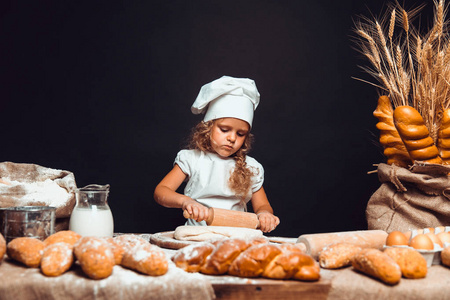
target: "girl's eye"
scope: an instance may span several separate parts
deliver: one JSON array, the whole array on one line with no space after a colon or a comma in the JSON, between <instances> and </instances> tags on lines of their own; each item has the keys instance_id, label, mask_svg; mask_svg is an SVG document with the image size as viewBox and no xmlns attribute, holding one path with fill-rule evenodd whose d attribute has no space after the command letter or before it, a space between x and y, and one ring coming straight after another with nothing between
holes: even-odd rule
<instances>
[{"instance_id":1,"label":"girl's eye","mask_svg":"<svg viewBox=\"0 0 450 300\"><path fill-rule=\"evenodd\" d=\"M228 132L228 129L222 128L219 129L223 132Z\"/></svg>"},{"instance_id":2,"label":"girl's eye","mask_svg":"<svg viewBox=\"0 0 450 300\"><path fill-rule=\"evenodd\" d=\"M236 134L240 137L244 137L246 135L242 133L237 132L239 133Z\"/></svg>"}]
</instances>

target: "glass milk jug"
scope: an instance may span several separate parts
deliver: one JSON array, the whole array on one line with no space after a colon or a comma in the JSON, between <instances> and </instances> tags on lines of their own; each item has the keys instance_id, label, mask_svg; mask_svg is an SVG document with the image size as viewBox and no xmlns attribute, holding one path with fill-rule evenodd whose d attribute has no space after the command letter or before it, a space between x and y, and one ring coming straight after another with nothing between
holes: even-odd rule
<instances>
[{"instance_id":1,"label":"glass milk jug","mask_svg":"<svg viewBox=\"0 0 450 300\"><path fill-rule=\"evenodd\" d=\"M70 218L69 229L76 232L82 236L111 237L113 236L114 228L113 216L107 202L110 184L104 185L91 184L76 190L76 205L73 210L72 214Z\"/></svg>"}]
</instances>

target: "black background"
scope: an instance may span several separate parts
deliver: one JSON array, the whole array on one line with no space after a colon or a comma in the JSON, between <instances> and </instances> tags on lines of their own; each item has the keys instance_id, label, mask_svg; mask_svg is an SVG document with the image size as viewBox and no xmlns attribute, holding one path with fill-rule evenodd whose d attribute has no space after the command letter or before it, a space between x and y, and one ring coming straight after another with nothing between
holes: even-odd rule
<instances>
[{"instance_id":1,"label":"black background","mask_svg":"<svg viewBox=\"0 0 450 300\"><path fill-rule=\"evenodd\" d=\"M111 185L109 204L115 217L115 232L168 232L184 222L180 209L161 208L153 199L153 189L170 169L177 152L185 145L190 130L202 117L190 114L190 108L201 86L224 75L253 78L261 95L261 102L256 112L252 131L256 138L251 155L263 164L266 173L264 186L273 207L282 222L272 235L294 237L307 233L366 229L365 209L370 196L379 186L377 175L366 173L377 168L372 165L384 161L372 112L376 106L379 90L352 77L373 80L357 66L368 64L353 47L352 29L358 16L380 16L387 7L384 1L341 0L293 1L199 1L150 0L146 1L12 1L1 4L0 86L2 90L0 97L0 160L41 165L47 167L72 171L79 187L94 183ZM433 3L429 0L421 18L422 25L428 25ZM406 9L422 4L406 0Z\"/></svg>"}]
</instances>

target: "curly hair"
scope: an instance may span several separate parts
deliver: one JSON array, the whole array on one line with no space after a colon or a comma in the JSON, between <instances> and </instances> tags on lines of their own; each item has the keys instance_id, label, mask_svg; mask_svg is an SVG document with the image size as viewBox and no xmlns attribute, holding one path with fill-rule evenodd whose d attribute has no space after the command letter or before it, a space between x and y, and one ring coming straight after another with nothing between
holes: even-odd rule
<instances>
[{"instance_id":1,"label":"curly hair","mask_svg":"<svg viewBox=\"0 0 450 300\"><path fill-rule=\"evenodd\" d=\"M230 176L228 183L231 190L235 192L238 197L243 201L251 190L253 172L247 165L246 161L246 156L250 150L253 139L253 135L249 132L246 137L243 144L239 150L231 156L235 161L235 167ZM215 120L211 120L206 122L203 121L198 124L192 129L190 141L188 147L190 149L197 149L206 152L210 152L215 153L211 145L210 134Z\"/></svg>"}]
</instances>

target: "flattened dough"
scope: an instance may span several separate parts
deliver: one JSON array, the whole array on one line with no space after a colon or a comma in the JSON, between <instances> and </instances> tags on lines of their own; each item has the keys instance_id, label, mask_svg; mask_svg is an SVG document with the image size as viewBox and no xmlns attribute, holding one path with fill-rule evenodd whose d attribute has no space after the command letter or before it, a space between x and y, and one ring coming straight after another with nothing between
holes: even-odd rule
<instances>
[{"instance_id":1,"label":"flattened dough","mask_svg":"<svg viewBox=\"0 0 450 300\"><path fill-rule=\"evenodd\" d=\"M175 229L174 234L174 238L178 240L189 241L204 241L213 239L234 238L241 238L246 239L259 238L263 237L263 233L261 230L238 227L214 226L180 226Z\"/></svg>"}]
</instances>

